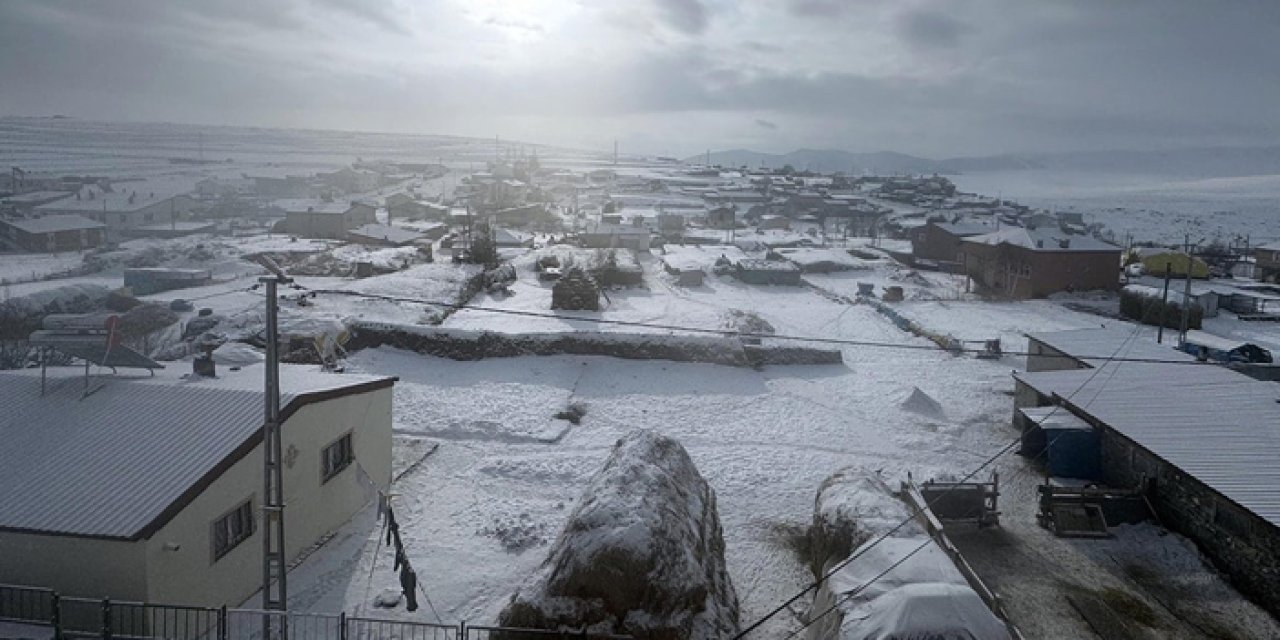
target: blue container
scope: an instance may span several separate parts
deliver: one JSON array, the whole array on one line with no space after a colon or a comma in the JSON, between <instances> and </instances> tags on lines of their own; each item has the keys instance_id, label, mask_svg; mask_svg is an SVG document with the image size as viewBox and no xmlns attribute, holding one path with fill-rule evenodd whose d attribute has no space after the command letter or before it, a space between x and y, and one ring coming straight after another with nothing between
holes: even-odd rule
<instances>
[{"instance_id":1,"label":"blue container","mask_svg":"<svg viewBox=\"0 0 1280 640\"><path fill-rule=\"evenodd\" d=\"M1048 469L1052 476L1090 480L1098 480L1100 476L1100 434L1091 427L1070 426L1070 427L1055 426L1042 426L1044 441L1048 449Z\"/></svg>"}]
</instances>

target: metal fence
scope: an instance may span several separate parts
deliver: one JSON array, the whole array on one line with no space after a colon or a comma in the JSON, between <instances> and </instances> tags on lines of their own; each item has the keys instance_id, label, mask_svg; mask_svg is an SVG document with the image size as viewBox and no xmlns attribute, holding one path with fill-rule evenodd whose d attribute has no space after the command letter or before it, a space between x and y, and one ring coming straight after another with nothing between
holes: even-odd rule
<instances>
[{"instance_id":1,"label":"metal fence","mask_svg":"<svg viewBox=\"0 0 1280 640\"><path fill-rule=\"evenodd\" d=\"M590 633L586 632L469 625L464 622L455 625L317 613L289 612L140 603L61 596L53 590L0 584L0 621L28 625L33 629L29 635L57 640L91 638L130 640L261 640L287 637L296 640L629 640L631 636Z\"/></svg>"}]
</instances>

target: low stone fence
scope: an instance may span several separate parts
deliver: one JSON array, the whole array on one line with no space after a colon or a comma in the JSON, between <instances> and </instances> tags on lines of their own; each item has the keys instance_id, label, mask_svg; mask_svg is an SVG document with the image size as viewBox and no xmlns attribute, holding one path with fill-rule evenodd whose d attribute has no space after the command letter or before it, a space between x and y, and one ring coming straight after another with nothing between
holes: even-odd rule
<instances>
[{"instance_id":1,"label":"low stone fence","mask_svg":"<svg viewBox=\"0 0 1280 640\"><path fill-rule=\"evenodd\" d=\"M664 360L750 367L772 364L787 365L843 364L842 352L799 346L769 346L745 345L737 337L664 335L657 334L589 332L584 331L509 334L503 333L358 321L350 324L351 338L344 348L351 351L385 345L435 356L464 361L481 359L535 355L589 355L641 360Z\"/></svg>"}]
</instances>

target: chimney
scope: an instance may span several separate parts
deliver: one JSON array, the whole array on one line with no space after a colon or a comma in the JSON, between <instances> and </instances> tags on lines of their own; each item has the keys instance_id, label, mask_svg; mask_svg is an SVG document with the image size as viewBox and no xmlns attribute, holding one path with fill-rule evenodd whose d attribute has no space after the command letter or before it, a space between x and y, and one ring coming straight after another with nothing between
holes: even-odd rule
<instances>
[{"instance_id":1,"label":"chimney","mask_svg":"<svg viewBox=\"0 0 1280 640\"><path fill-rule=\"evenodd\" d=\"M197 357L193 360L193 373L195 376L212 378L216 377L215 363L212 355L215 345L204 345L202 348L205 355Z\"/></svg>"}]
</instances>

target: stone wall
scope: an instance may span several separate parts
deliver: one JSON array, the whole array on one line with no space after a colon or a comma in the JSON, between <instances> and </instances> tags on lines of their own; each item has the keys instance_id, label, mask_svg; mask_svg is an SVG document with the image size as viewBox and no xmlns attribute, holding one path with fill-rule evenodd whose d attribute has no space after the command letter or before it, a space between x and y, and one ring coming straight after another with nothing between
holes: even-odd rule
<instances>
[{"instance_id":1,"label":"stone wall","mask_svg":"<svg viewBox=\"0 0 1280 640\"><path fill-rule=\"evenodd\" d=\"M1162 524L1188 537L1227 574L1235 587L1274 615L1280 615L1280 529L1239 506L1196 479L1190 476L1111 429L1104 427L1101 452L1104 480L1110 487L1135 488L1146 482L1151 486L1150 498Z\"/></svg>"}]
</instances>

